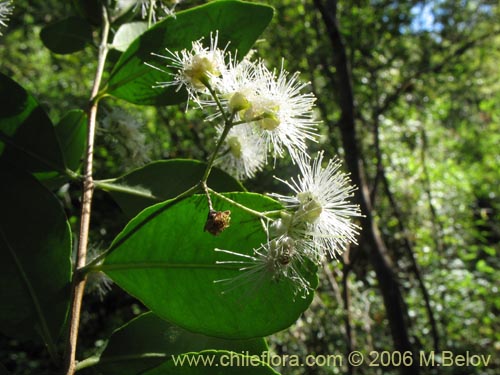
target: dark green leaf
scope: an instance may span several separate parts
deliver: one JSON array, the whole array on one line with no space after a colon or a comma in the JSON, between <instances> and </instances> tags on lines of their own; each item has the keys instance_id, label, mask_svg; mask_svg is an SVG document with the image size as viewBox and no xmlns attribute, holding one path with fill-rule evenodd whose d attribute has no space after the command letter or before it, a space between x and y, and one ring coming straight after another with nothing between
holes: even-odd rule
<instances>
[{"instance_id":1,"label":"dark green leaf","mask_svg":"<svg viewBox=\"0 0 500 375\"><path fill-rule=\"evenodd\" d=\"M111 195L129 217L133 217L145 208L153 204L169 199L173 198L185 191L199 182L206 168L206 164L194 160L172 159L173 160L160 161L154 162L131 172L117 179L113 184L142 193L144 195L136 195L128 193L125 188L124 191L108 191ZM208 180L208 185L215 190L221 192L244 191L243 186L235 179L219 169L214 168Z\"/></svg>"},{"instance_id":2,"label":"dark green leaf","mask_svg":"<svg viewBox=\"0 0 500 375\"><path fill-rule=\"evenodd\" d=\"M64 212L58 200L35 179L28 173L3 167L0 171L0 240L0 299L4 302L0 311L0 330L10 336L22 338L35 338L41 336L50 349L59 335L66 318L69 300L71 269L71 234Z\"/></svg>"},{"instance_id":3,"label":"dark green leaf","mask_svg":"<svg viewBox=\"0 0 500 375\"><path fill-rule=\"evenodd\" d=\"M102 4L101 0L73 0L73 3L79 14L94 26L100 26L102 22Z\"/></svg>"},{"instance_id":4,"label":"dark green leaf","mask_svg":"<svg viewBox=\"0 0 500 375\"><path fill-rule=\"evenodd\" d=\"M121 52L125 51L129 46L137 37L145 32L148 28L147 22L132 22L121 25L116 33L113 40L112 47Z\"/></svg>"},{"instance_id":5,"label":"dark green leaf","mask_svg":"<svg viewBox=\"0 0 500 375\"><path fill-rule=\"evenodd\" d=\"M219 260L228 260L228 254L215 252L214 247L252 255L252 250L267 240L260 219L223 200L212 197L215 210L231 210L231 225L217 237L203 231L208 211L207 200L204 195L196 195L176 203L169 201L150 207L133 219L114 241L111 247L113 251L107 256L101 269L126 291L140 300L156 314L169 321L191 331L218 337L240 339L265 336L285 328L292 324L309 305L312 299L312 292L305 298L294 295L295 285L288 279L273 280L272 275L262 269L247 280L238 279L234 282L213 283L217 280L232 279L242 274L238 265L215 264ZM261 195L249 193L231 193L227 196L246 206L258 211L275 210L281 207L278 203ZM308 265L301 270L314 289L317 284L315 267Z\"/></svg>"},{"instance_id":6,"label":"dark green leaf","mask_svg":"<svg viewBox=\"0 0 500 375\"><path fill-rule=\"evenodd\" d=\"M224 340L192 333L169 323L150 312L140 316L123 326L113 333L106 348L100 357L100 362L96 364L96 369L105 374L136 375L147 369L152 368L169 359L171 355L210 349L224 349L239 353L260 354L269 349L263 338L247 340Z\"/></svg>"},{"instance_id":7,"label":"dark green leaf","mask_svg":"<svg viewBox=\"0 0 500 375\"><path fill-rule=\"evenodd\" d=\"M0 74L0 97L3 103L0 107L0 157L2 161L32 172L54 174L54 171L64 171L65 167L61 150L52 124L47 115L32 96L14 81L4 75Z\"/></svg>"},{"instance_id":8,"label":"dark green leaf","mask_svg":"<svg viewBox=\"0 0 500 375\"><path fill-rule=\"evenodd\" d=\"M164 82L170 80L170 75L149 67L145 63L156 65L168 70L165 66L165 60L152 55L152 53L165 55L165 48L175 51L185 48L190 49L192 41L210 37L210 33L219 30L219 46L223 48L230 42L227 50L233 53L238 51L238 58L244 57L256 40L271 20L273 13L272 8L259 4L237 1L216 1L208 4L177 13L176 18L171 17L157 24L134 41L121 57L112 72L108 87L108 92L115 96L136 104L149 105L167 105L179 103L187 99L185 90L176 91L176 87L160 88L152 88L159 82Z\"/></svg>"},{"instance_id":9,"label":"dark green leaf","mask_svg":"<svg viewBox=\"0 0 500 375\"><path fill-rule=\"evenodd\" d=\"M56 134L60 143L66 166L75 172L79 167L81 163L82 156L85 150L87 129L87 116L83 110L72 110L65 115L56 126Z\"/></svg>"},{"instance_id":10,"label":"dark green leaf","mask_svg":"<svg viewBox=\"0 0 500 375\"><path fill-rule=\"evenodd\" d=\"M222 350L218 351L210 350L205 351L190 353L177 356L175 359L178 363L174 363L174 359L167 361L163 364L151 370L144 372L143 375L232 375L236 374L241 375L280 375L267 364L261 361L261 356L247 356L237 353Z\"/></svg>"},{"instance_id":11,"label":"dark green leaf","mask_svg":"<svg viewBox=\"0 0 500 375\"><path fill-rule=\"evenodd\" d=\"M40 36L45 46L54 53L63 54L69 54L83 49L87 43L92 43L92 28L84 19L72 16L66 19L55 22L43 28L40 33Z\"/></svg>"}]
</instances>

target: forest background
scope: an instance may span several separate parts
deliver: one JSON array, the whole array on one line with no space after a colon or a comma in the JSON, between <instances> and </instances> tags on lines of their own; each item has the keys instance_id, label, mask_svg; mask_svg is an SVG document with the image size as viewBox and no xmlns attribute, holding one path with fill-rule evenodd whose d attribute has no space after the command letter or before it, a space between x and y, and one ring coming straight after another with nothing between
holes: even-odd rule
<instances>
[{"instance_id":1,"label":"forest background","mask_svg":"<svg viewBox=\"0 0 500 375\"><path fill-rule=\"evenodd\" d=\"M311 147L325 150L328 155L341 155L354 183L360 188L356 197L365 215L362 236L343 258L327 263L313 303L292 328L269 338L276 354L329 354L359 351L404 349L406 344L424 351L449 350L457 354L492 354L492 363L487 367L421 369L422 374L496 374L500 366L500 309L499 284L500 198L499 194L500 170L500 11L497 1L478 0L386 1L283 0L262 2L275 7L275 17L256 45L256 54L278 67L282 62L288 71L300 71L318 99L318 118L322 119L320 143ZM69 2L16 0L14 13L0 40L0 70L28 89L56 121L71 109L85 106L95 66L95 50L89 47L72 55L55 55L43 46L39 33L45 25L75 12ZM146 158L136 159L103 132L97 134L95 175L118 176L148 160L186 157L207 160L215 129L202 126L203 119L197 111L184 112L185 105L164 108L140 107L109 99L102 106L104 112L120 105L140 121L148 150ZM104 296L90 291L85 297L79 349L84 358L98 350L112 331L146 309L140 303L113 286ZM0 336L0 362L17 374L50 374L47 355L41 346ZM120 210L107 194L97 191L90 235L93 248L105 248L127 222ZM75 233L80 209L78 183L58 192ZM279 191L272 165L244 184L257 192ZM362 374L391 373L367 368L354 369L345 367L307 369L310 374L351 373ZM297 175L293 166L278 162L279 175ZM202 3L197 1L186 1L178 6L178 11ZM283 373L300 374L304 370L288 368Z\"/></svg>"}]
</instances>

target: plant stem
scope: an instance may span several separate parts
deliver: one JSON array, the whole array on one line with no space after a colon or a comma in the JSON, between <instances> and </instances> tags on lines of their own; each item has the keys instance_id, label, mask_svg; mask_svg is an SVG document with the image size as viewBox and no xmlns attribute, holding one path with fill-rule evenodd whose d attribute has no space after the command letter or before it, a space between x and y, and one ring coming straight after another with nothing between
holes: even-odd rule
<instances>
[{"instance_id":1,"label":"plant stem","mask_svg":"<svg viewBox=\"0 0 500 375\"><path fill-rule=\"evenodd\" d=\"M222 133L210 158L208 162L208 164L203 176L202 175L201 184L206 183L207 180L209 176L214 163L216 157L223 143L229 132L232 127L232 122L234 118L235 114L233 112L230 117L230 118L225 121L225 125Z\"/></svg>"},{"instance_id":2,"label":"plant stem","mask_svg":"<svg viewBox=\"0 0 500 375\"><path fill-rule=\"evenodd\" d=\"M85 267L88 243L91 208L94 187L93 176L93 163L94 139L96 124L96 118L99 99L99 89L101 82L105 63L108 51L107 44L110 26L106 7L103 4L103 25L96 72L90 98L90 106L88 112L88 126L86 155L84 165L84 171L82 204L80 224L80 232L76 259L75 270L73 274L71 296L71 303L63 367L63 374L69 375L73 375L75 371L75 361L77 340L81 308L86 279L85 275L78 272L78 269Z\"/></svg>"},{"instance_id":3,"label":"plant stem","mask_svg":"<svg viewBox=\"0 0 500 375\"><path fill-rule=\"evenodd\" d=\"M149 1L148 16L148 29L151 28L153 20L154 10L155 5L156 1L157 0L151 0Z\"/></svg>"},{"instance_id":4,"label":"plant stem","mask_svg":"<svg viewBox=\"0 0 500 375\"><path fill-rule=\"evenodd\" d=\"M149 190L137 188L137 187L115 184L106 180L102 180L98 181L94 181L94 187L101 190L108 192L118 192L153 200L160 202L163 200L162 198L152 194Z\"/></svg>"},{"instance_id":5,"label":"plant stem","mask_svg":"<svg viewBox=\"0 0 500 375\"><path fill-rule=\"evenodd\" d=\"M207 192L211 193L221 199L226 201L250 214L260 218L263 219L270 221L274 221L275 220L269 217L264 213L257 211L251 209L217 192L212 189L207 187Z\"/></svg>"}]
</instances>

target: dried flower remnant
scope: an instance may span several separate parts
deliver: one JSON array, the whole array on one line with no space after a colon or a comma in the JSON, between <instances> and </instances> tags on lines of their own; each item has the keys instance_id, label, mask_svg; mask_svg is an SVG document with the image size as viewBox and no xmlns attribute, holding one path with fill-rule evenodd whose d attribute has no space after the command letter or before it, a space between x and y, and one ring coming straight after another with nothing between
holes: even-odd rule
<instances>
[{"instance_id":1,"label":"dried flower remnant","mask_svg":"<svg viewBox=\"0 0 500 375\"><path fill-rule=\"evenodd\" d=\"M217 236L230 226L231 213L232 212L228 210L224 211L220 211L210 210L208 214L204 229L206 231L210 233L215 236Z\"/></svg>"}]
</instances>

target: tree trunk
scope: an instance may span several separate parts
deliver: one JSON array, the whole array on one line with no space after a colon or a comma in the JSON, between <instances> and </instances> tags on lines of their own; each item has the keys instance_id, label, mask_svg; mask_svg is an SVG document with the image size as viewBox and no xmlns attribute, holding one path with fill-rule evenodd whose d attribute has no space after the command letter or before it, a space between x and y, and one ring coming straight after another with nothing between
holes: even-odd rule
<instances>
[{"instance_id":1,"label":"tree trunk","mask_svg":"<svg viewBox=\"0 0 500 375\"><path fill-rule=\"evenodd\" d=\"M341 115L339 122L347 166L350 172L353 183L357 185L356 198L360 205L361 211L365 215L362 219L362 240L369 249L370 259L376 273L379 286L384 302L395 350L402 351L414 351L409 339L406 315L406 308L396 276L393 270L386 246L371 213L372 205L368 186L366 182L362 160L356 138L355 109L350 66L347 58L345 46L342 39L336 14L337 4L336 0L327 0L325 5L323 0L314 0L314 4L321 14L333 49L333 62L336 69L336 89L338 93ZM418 374L419 370L416 366L401 368L401 374Z\"/></svg>"}]
</instances>

